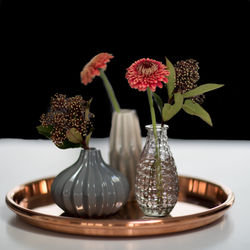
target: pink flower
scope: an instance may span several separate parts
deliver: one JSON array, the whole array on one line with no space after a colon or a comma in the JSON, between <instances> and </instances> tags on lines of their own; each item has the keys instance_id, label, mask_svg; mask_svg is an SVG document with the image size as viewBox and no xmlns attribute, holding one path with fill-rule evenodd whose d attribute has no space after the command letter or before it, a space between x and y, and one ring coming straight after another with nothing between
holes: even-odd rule
<instances>
[{"instance_id":1,"label":"pink flower","mask_svg":"<svg viewBox=\"0 0 250 250\"><path fill-rule=\"evenodd\" d=\"M101 69L105 70L107 66L106 64L113 58L113 55L108 53L100 53L91 59L84 67L80 74L81 78L81 82L85 85L86 85L91 82L95 76L99 76L100 74L100 69Z\"/></svg>"},{"instance_id":2,"label":"pink flower","mask_svg":"<svg viewBox=\"0 0 250 250\"><path fill-rule=\"evenodd\" d=\"M167 67L160 62L152 59L147 58L147 59L143 58L133 63L127 70L126 77L132 89L133 88L137 89L140 91L146 91L147 87L149 87L154 93L156 89L156 87L162 88L163 86L162 82L167 83L168 81L167 76L169 76L170 72L165 68Z\"/></svg>"}]
</instances>

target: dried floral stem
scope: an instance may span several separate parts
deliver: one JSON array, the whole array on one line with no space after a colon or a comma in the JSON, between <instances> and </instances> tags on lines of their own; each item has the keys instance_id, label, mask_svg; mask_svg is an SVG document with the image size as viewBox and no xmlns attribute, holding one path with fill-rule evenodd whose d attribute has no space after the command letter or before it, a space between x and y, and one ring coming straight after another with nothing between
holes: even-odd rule
<instances>
[{"instance_id":1,"label":"dried floral stem","mask_svg":"<svg viewBox=\"0 0 250 250\"><path fill-rule=\"evenodd\" d=\"M120 107L115 95L115 94L111 85L106 75L102 69L100 69L100 76L103 81L105 88L108 94L110 100L114 109L116 112L120 112Z\"/></svg>"},{"instance_id":2,"label":"dried floral stem","mask_svg":"<svg viewBox=\"0 0 250 250\"><path fill-rule=\"evenodd\" d=\"M82 148L86 150L90 149L89 148L89 145L87 144L85 140L83 140L82 143Z\"/></svg>"}]
</instances>

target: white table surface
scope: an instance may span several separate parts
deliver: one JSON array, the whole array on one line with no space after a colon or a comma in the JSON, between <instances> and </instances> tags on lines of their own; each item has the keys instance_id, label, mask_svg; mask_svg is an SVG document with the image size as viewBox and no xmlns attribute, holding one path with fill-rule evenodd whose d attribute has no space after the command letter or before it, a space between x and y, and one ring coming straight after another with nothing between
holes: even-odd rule
<instances>
[{"instance_id":1,"label":"white table surface","mask_svg":"<svg viewBox=\"0 0 250 250\"><path fill-rule=\"evenodd\" d=\"M55 175L74 162L78 157L79 149L59 150L49 140L0 139L0 165L1 169L0 182L1 197L0 202L0 249L4 250L27 249L84 249L107 250L138 250L183 249L187 250L192 249L231 250L250 249L250 232L249 228L250 222L250 189L249 185L250 171L250 141L215 141L183 140L168 140L175 159L179 174L198 177L220 183L229 187L234 191L236 198L235 204L230 208L222 219L206 227L182 233L151 237L127 238L110 238L78 236L52 232L37 228L26 223L19 219L5 204L5 194L16 186L33 180ZM92 139L91 146L101 149L104 158L108 163L108 139Z\"/></svg>"}]
</instances>

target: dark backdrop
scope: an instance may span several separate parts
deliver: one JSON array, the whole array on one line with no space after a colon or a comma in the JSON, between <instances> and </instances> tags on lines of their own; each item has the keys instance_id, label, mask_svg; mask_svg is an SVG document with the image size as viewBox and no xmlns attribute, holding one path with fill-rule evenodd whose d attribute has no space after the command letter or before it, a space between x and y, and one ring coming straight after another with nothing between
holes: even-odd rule
<instances>
[{"instance_id":1,"label":"dark backdrop","mask_svg":"<svg viewBox=\"0 0 250 250\"><path fill-rule=\"evenodd\" d=\"M250 139L249 125L249 100L248 53L246 33L241 31L248 30L248 18L245 13L237 16L237 23L230 21L230 15L220 21L201 26L200 30L192 29L192 33L188 33L189 28L185 29L182 22L181 36L172 44L173 36L167 35L167 28L159 33L157 27L147 26L146 30L131 27L129 22L123 26L115 19L92 20L90 13L88 19L84 19L72 24L73 14L69 16L69 12L56 12L52 12L47 8L38 9L42 6L31 6L31 11L23 1L10 5L8 1L3 1L0 5L1 32L0 61L1 66L0 71L1 94L0 98L1 112L0 122L1 126L0 138L42 138L36 131L40 115L47 111L50 97L56 93L62 93L70 96L81 94L86 99L93 97L92 111L96 116L94 137L105 137L109 135L112 110L101 80L98 76L94 81L86 87L80 83L80 72L83 66L96 54L102 52L112 53L115 57L108 65L106 73L113 87L122 108L136 109L139 117L143 136L145 134L144 125L150 123L150 116L147 98L146 94L130 88L125 78L126 69L136 60L147 57L165 62L165 55L173 62L184 59L193 58L200 62L200 83L213 83L226 84L223 88L206 94L206 99L203 106L210 114L214 124L212 128L196 117L189 116L182 111L168 123L170 127L169 136L173 138L212 139Z\"/></svg>"}]
</instances>

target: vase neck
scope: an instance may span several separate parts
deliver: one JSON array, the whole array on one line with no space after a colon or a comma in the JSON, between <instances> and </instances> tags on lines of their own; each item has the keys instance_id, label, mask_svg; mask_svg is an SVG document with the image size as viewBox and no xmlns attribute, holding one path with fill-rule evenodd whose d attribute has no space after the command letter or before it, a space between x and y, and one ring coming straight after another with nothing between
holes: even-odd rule
<instances>
[{"instance_id":1,"label":"vase neck","mask_svg":"<svg viewBox=\"0 0 250 250\"><path fill-rule=\"evenodd\" d=\"M95 159L97 161L103 161L103 160L100 150L98 150L94 148L91 148L87 150L82 149L79 157L79 161L81 161L83 159Z\"/></svg>"},{"instance_id":2,"label":"vase neck","mask_svg":"<svg viewBox=\"0 0 250 250\"><path fill-rule=\"evenodd\" d=\"M136 113L136 111L132 109L121 109L120 112L115 111L114 110L113 115L120 116L129 116L137 114Z\"/></svg>"},{"instance_id":3,"label":"vase neck","mask_svg":"<svg viewBox=\"0 0 250 250\"><path fill-rule=\"evenodd\" d=\"M156 124L156 131L157 137L167 137L167 132L168 126L166 125ZM147 129L147 136L151 138L152 137L154 137L154 134L153 125L148 125L144 127Z\"/></svg>"},{"instance_id":4,"label":"vase neck","mask_svg":"<svg viewBox=\"0 0 250 250\"><path fill-rule=\"evenodd\" d=\"M148 155L152 155L149 157L155 157L156 154L159 155L162 160L163 160L171 156L171 153L168 144L168 140L167 131L168 127L169 126L165 125L163 127L159 124L157 124L156 129L157 138L156 139L154 134L153 127L154 126L150 125L146 126L147 131L148 131L146 139L146 142L142 153L142 157L148 157Z\"/></svg>"}]
</instances>

